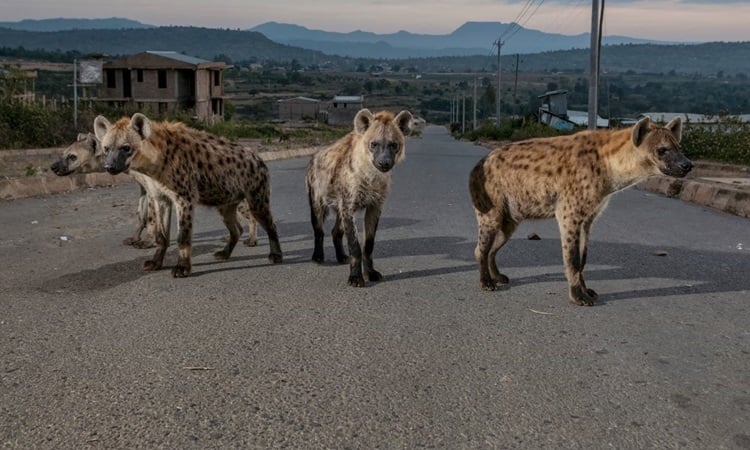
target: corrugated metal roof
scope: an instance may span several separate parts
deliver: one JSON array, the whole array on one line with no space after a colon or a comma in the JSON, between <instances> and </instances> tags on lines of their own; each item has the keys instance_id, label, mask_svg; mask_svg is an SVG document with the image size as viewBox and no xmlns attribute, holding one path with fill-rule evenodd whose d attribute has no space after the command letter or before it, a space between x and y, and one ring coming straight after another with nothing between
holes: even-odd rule
<instances>
[{"instance_id":1,"label":"corrugated metal roof","mask_svg":"<svg viewBox=\"0 0 750 450\"><path fill-rule=\"evenodd\" d=\"M196 65L204 63L210 63L211 61L206 60L186 55L173 51L147 51L146 53L167 58L186 63Z\"/></svg>"},{"instance_id":2,"label":"corrugated metal roof","mask_svg":"<svg viewBox=\"0 0 750 450\"><path fill-rule=\"evenodd\" d=\"M291 101L300 100L307 102L315 103L319 103L321 101L319 100L302 96L298 96L293 98L283 99L278 100L278 102L287 102Z\"/></svg>"},{"instance_id":3,"label":"corrugated metal roof","mask_svg":"<svg viewBox=\"0 0 750 450\"><path fill-rule=\"evenodd\" d=\"M334 102L347 103L359 103L363 102L363 96L334 96L333 100Z\"/></svg>"}]
</instances>

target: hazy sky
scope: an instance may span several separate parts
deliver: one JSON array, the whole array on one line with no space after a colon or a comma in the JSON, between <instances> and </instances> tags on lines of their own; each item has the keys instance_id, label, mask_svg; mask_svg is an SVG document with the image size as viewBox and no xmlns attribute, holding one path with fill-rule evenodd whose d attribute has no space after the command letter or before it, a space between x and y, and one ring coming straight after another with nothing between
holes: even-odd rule
<instances>
[{"instance_id":1,"label":"hazy sky","mask_svg":"<svg viewBox=\"0 0 750 450\"><path fill-rule=\"evenodd\" d=\"M154 25L187 25L216 28L248 28L270 21L298 24L313 29L346 32L358 30L386 33L402 30L428 34L446 34L468 21L517 21L527 28L562 34L576 34L590 30L591 1L584 0L291 0L132 0L117 2L102 2L86 0L1 0L0 5L0 21L15 21L23 19L123 17ZM604 34L673 41L750 41L750 0L606 0Z\"/></svg>"}]
</instances>

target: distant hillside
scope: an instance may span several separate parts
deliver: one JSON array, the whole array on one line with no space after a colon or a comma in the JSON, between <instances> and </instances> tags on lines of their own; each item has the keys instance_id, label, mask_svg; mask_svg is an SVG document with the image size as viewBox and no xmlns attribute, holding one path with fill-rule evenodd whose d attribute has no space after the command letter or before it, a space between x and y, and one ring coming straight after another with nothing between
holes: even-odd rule
<instances>
[{"instance_id":1,"label":"distant hillside","mask_svg":"<svg viewBox=\"0 0 750 450\"><path fill-rule=\"evenodd\" d=\"M74 50L83 54L92 53L103 53L113 55L121 55L132 54L148 50L176 51L210 60L219 55L224 55L234 60L269 60L287 62L295 59L305 65L323 62L332 59L322 53L281 44L271 41L261 34L255 32L191 27L158 27L152 28L117 30L75 30L52 32L38 32L20 31L0 28L0 45L7 48L23 47L30 50L69 51Z\"/></svg>"},{"instance_id":2,"label":"distant hillside","mask_svg":"<svg viewBox=\"0 0 750 450\"><path fill-rule=\"evenodd\" d=\"M604 74L608 72L619 73L627 72L665 74L673 71L677 74L711 76L744 74L750 78L750 42L711 43L688 45L656 45L652 44L630 45L604 45L601 52L601 69ZM521 54L519 58L519 70L523 72L540 71L588 73L590 52L587 48L531 54ZM461 57L419 58L400 60L399 64L408 67L412 66L427 72L437 72L492 71L496 70L496 57L484 55ZM515 71L516 55L506 53L502 61L503 72Z\"/></svg>"},{"instance_id":3,"label":"distant hillside","mask_svg":"<svg viewBox=\"0 0 750 450\"><path fill-rule=\"evenodd\" d=\"M111 55L127 55L149 50L171 50L211 60L223 54L222 59L230 58L234 62L271 61L286 63L295 60L304 67L323 64L335 70L353 70L358 67L368 68L389 59L392 66L411 67L419 71L436 72L495 71L496 57L485 49L471 56L432 56L429 50L420 51L420 58L411 58L401 55L397 59L366 57L368 49L389 47L388 43L362 43L356 59L328 55L322 52L276 43L258 32L188 27L156 27L151 28L116 30L74 30L54 32L40 32L20 31L0 28L0 48L9 49L43 50L54 52L104 53ZM750 42L734 43L662 45L649 44L605 45L602 50L602 72L638 72L718 75L721 71L725 75L744 74L750 77ZM520 71L588 71L589 50L587 44L580 49L521 54L519 65ZM502 64L505 71L514 70L516 58L509 43L508 48L503 47L504 58ZM7 50L5 56L22 57ZM466 28L458 34L470 34Z\"/></svg>"},{"instance_id":4,"label":"distant hillside","mask_svg":"<svg viewBox=\"0 0 750 450\"><path fill-rule=\"evenodd\" d=\"M554 34L525 28L512 23L506 24L498 22L468 22L449 34L443 35L416 34L405 31L389 34L377 34L369 32L359 31L344 33L313 30L297 25L269 22L254 27L250 31L256 31L277 42L343 56L392 59L401 58L450 56L461 56L485 54L492 48L492 43L502 36L505 42L503 52L524 54L578 48L588 48L590 43L589 34L569 35ZM606 36L603 44L667 44L667 42L654 41L620 36Z\"/></svg>"},{"instance_id":5,"label":"distant hillside","mask_svg":"<svg viewBox=\"0 0 750 450\"><path fill-rule=\"evenodd\" d=\"M113 17L111 18L94 19L72 18L59 18L35 20L31 19L26 19L15 22L0 22L0 28L7 28L17 30L47 32L74 30L107 29L133 29L152 28L153 26L129 19Z\"/></svg>"}]
</instances>

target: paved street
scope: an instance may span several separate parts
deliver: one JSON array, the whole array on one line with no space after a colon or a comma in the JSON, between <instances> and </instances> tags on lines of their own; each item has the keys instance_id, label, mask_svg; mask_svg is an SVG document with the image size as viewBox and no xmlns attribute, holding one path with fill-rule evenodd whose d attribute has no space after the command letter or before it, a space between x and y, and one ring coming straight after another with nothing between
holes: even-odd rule
<instances>
[{"instance_id":1,"label":"paved street","mask_svg":"<svg viewBox=\"0 0 750 450\"><path fill-rule=\"evenodd\" d=\"M473 254L477 230L467 190L469 170L487 151L481 147L453 141L443 128L429 126L421 137L408 140L406 161L395 169L392 194L385 207L375 246L375 266L386 279L359 289L347 286L348 267L336 265L330 237L326 236L326 265L311 263L313 242L303 178L308 158L270 162L273 206L286 262L276 266L267 262L268 242L262 232L258 248L238 246L229 262L215 262L210 255L221 247L225 231L215 211L199 207L194 238L193 277L173 280L170 270L176 259L176 245L170 247L163 270L147 274L139 268L152 251L121 246L133 227L137 188L130 185L0 203L0 447L13 449L212 448L395 449L600 448L750 448L750 220L634 189L617 194L593 229L586 283L600 294L598 306L587 308L569 305L555 221L525 222L498 255L499 268L512 279L508 290L481 292Z\"/></svg>"}]
</instances>

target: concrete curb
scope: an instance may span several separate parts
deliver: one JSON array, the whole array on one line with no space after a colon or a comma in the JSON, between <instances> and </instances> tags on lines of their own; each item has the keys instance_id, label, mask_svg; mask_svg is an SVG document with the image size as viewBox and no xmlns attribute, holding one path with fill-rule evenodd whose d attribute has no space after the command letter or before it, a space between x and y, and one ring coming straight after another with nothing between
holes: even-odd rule
<instances>
[{"instance_id":1,"label":"concrete curb","mask_svg":"<svg viewBox=\"0 0 750 450\"><path fill-rule=\"evenodd\" d=\"M88 188L110 186L134 182L132 177L126 174L112 175L105 173L90 173L86 174L78 174L67 176L58 176L51 174L41 174L29 177L5 179L0 180L0 200L14 200L36 196L71 192ZM323 147L307 147L307 148L260 152L259 156L265 161L270 161L300 157L311 156Z\"/></svg>"},{"instance_id":2,"label":"concrete curb","mask_svg":"<svg viewBox=\"0 0 750 450\"><path fill-rule=\"evenodd\" d=\"M699 178L695 179L679 179L663 176L654 176L636 185L637 188L661 194L669 197L676 198L703 206L717 209L727 213L736 215L741 217L750 218L750 190L737 188L725 183L716 182Z\"/></svg>"}]
</instances>

